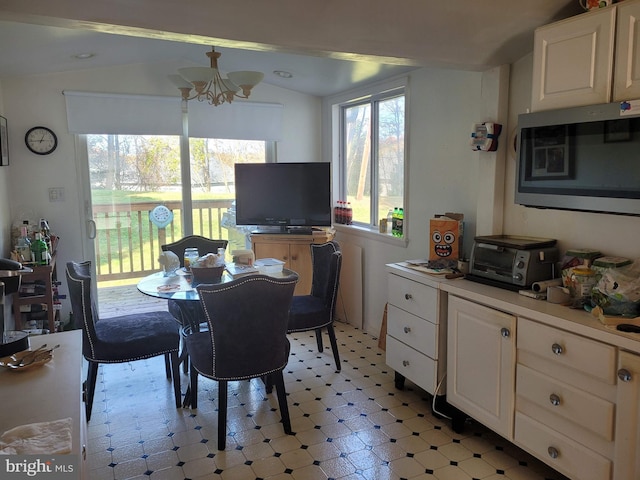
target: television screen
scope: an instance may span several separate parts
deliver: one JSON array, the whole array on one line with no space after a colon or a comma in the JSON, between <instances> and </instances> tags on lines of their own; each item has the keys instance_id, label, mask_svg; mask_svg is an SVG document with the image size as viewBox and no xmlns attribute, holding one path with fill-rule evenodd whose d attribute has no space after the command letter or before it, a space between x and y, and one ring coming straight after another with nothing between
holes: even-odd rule
<instances>
[{"instance_id":1,"label":"television screen","mask_svg":"<svg viewBox=\"0 0 640 480\"><path fill-rule=\"evenodd\" d=\"M282 230L331 225L331 191L330 162L314 162L310 163L252 163L235 165L236 225L248 225L278 227Z\"/></svg>"}]
</instances>

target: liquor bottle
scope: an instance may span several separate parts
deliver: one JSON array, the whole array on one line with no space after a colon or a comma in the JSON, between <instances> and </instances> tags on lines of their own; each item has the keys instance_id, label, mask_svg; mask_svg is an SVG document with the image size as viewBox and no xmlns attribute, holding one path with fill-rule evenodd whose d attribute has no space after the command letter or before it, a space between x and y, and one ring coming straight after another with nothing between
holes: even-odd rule
<instances>
[{"instance_id":1,"label":"liquor bottle","mask_svg":"<svg viewBox=\"0 0 640 480\"><path fill-rule=\"evenodd\" d=\"M23 225L20 229L22 235L18 238L16 246L16 250L18 257L22 263L27 263L31 261L31 242L28 236L28 229L26 225Z\"/></svg>"},{"instance_id":2,"label":"liquor bottle","mask_svg":"<svg viewBox=\"0 0 640 480\"><path fill-rule=\"evenodd\" d=\"M42 239L40 233L36 233L35 239L31 245L31 249L33 256L33 260L35 264L42 265L48 265L48 251L46 243Z\"/></svg>"},{"instance_id":3,"label":"liquor bottle","mask_svg":"<svg viewBox=\"0 0 640 480\"><path fill-rule=\"evenodd\" d=\"M47 220L43 218L41 219L40 220L40 231L42 240L46 243L48 251L52 251L52 246L50 233L50 229Z\"/></svg>"}]
</instances>

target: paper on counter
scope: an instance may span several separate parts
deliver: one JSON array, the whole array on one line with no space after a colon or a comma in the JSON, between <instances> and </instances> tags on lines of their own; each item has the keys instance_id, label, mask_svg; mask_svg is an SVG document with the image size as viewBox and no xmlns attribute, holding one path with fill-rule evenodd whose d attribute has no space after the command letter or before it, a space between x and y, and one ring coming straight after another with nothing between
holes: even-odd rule
<instances>
[{"instance_id":1,"label":"paper on counter","mask_svg":"<svg viewBox=\"0 0 640 480\"><path fill-rule=\"evenodd\" d=\"M72 418L67 418L48 422L43 422L28 424L16 427L7 431L0 436L0 455L19 455L42 454L67 454L71 453L72 447Z\"/></svg>"}]
</instances>

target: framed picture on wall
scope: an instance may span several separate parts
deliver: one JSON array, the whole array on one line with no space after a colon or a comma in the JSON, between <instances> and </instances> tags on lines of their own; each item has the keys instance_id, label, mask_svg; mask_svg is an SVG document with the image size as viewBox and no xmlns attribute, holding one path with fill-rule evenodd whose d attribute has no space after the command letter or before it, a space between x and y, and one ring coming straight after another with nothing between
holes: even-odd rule
<instances>
[{"instance_id":1,"label":"framed picture on wall","mask_svg":"<svg viewBox=\"0 0 640 480\"><path fill-rule=\"evenodd\" d=\"M570 150L569 137L566 124L555 126L536 128L533 133L533 162L528 180L534 180L567 179L571 178Z\"/></svg>"},{"instance_id":2,"label":"framed picture on wall","mask_svg":"<svg viewBox=\"0 0 640 480\"><path fill-rule=\"evenodd\" d=\"M0 161L0 166L4 166L9 165L8 138L7 121L5 117L0 116L0 154L1 152Z\"/></svg>"},{"instance_id":3,"label":"framed picture on wall","mask_svg":"<svg viewBox=\"0 0 640 480\"><path fill-rule=\"evenodd\" d=\"M630 118L614 120L605 121L604 125L604 143L631 141L631 133Z\"/></svg>"}]
</instances>

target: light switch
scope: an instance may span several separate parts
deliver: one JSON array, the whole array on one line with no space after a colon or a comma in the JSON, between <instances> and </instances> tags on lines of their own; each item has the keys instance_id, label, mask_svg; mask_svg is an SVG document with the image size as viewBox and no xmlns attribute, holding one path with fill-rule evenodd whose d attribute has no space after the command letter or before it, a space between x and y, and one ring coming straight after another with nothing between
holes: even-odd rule
<instances>
[{"instance_id":1,"label":"light switch","mask_svg":"<svg viewBox=\"0 0 640 480\"><path fill-rule=\"evenodd\" d=\"M49 201L52 202L60 202L64 201L64 187L54 187L48 189L49 195Z\"/></svg>"}]
</instances>

